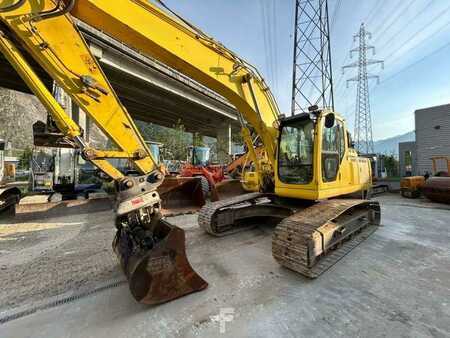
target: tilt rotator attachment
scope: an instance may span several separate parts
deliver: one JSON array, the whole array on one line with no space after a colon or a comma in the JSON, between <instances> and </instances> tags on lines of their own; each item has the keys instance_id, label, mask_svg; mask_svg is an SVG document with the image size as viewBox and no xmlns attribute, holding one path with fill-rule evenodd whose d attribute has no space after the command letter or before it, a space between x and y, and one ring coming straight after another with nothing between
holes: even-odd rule
<instances>
[{"instance_id":1,"label":"tilt rotator attachment","mask_svg":"<svg viewBox=\"0 0 450 338\"><path fill-rule=\"evenodd\" d=\"M187 259L185 249L185 237L184 230L169 223L161 218L161 200L156 190L162 179L162 175L158 171L151 174L137 177L127 177L118 183L118 199L116 207L117 218L116 222L117 232L112 245L129 282L129 287L133 296L138 302L146 304L156 304L163 303L206 288L208 284L192 268Z\"/></svg>"}]
</instances>

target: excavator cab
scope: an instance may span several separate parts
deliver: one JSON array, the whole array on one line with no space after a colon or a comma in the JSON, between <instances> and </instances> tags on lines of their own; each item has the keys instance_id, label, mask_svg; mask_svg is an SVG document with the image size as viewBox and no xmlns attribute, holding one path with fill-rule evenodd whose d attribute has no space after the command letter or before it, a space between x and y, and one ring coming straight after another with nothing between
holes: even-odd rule
<instances>
[{"instance_id":1,"label":"excavator cab","mask_svg":"<svg viewBox=\"0 0 450 338\"><path fill-rule=\"evenodd\" d=\"M210 147L193 146L189 148L189 153L188 158L190 163L194 166L208 166L210 163Z\"/></svg>"},{"instance_id":2,"label":"excavator cab","mask_svg":"<svg viewBox=\"0 0 450 338\"><path fill-rule=\"evenodd\" d=\"M275 172L275 194L285 197L300 198L310 200L318 200L333 197L338 190L340 195L350 194L356 191L368 191L371 185L370 164L369 160L357 156L357 152L352 148L345 127L343 119L334 113L327 110L313 110L312 112L300 114L280 120L277 161ZM359 170L360 165L364 170Z\"/></svg>"}]
</instances>

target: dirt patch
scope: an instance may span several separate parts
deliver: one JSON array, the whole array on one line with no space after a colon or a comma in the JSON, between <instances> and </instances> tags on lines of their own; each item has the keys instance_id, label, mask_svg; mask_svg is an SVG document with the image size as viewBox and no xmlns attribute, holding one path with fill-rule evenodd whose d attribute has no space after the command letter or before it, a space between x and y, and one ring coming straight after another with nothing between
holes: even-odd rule
<instances>
[{"instance_id":1,"label":"dirt patch","mask_svg":"<svg viewBox=\"0 0 450 338\"><path fill-rule=\"evenodd\" d=\"M54 296L71 291L93 287L99 283L123 276L111 248L111 243L115 232L113 224L113 212L102 212L92 214L73 215L64 219L53 220L46 220L42 222L22 223L0 226L0 242L3 250L0 254L0 283L2 287L0 291L0 310L5 310L39 301Z\"/></svg>"},{"instance_id":2,"label":"dirt patch","mask_svg":"<svg viewBox=\"0 0 450 338\"><path fill-rule=\"evenodd\" d=\"M19 233L15 233L10 235L2 236L0 238L0 266L6 266L1 264L5 256L17 250L24 250L31 247L43 242L48 238L45 234L38 234L41 232L37 232L34 236L29 236Z\"/></svg>"}]
</instances>

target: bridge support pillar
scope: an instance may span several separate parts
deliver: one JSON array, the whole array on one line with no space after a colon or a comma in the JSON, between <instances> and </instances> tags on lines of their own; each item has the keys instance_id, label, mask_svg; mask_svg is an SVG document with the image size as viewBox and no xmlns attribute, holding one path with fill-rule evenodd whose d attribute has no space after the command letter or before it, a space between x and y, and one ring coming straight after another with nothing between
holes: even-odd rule
<instances>
[{"instance_id":1,"label":"bridge support pillar","mask_svg":"<svg viewBox=\"0 0 450 338\"><path fill-rule=\"evenodd\" d=\"M221 164L225 164L229 163L232 149L232 139L231 135L232 131L230 123L225 122L220 125L217 131L216 137L217 141L217 150L218 160Z\"/></svg>"}]
</instances>

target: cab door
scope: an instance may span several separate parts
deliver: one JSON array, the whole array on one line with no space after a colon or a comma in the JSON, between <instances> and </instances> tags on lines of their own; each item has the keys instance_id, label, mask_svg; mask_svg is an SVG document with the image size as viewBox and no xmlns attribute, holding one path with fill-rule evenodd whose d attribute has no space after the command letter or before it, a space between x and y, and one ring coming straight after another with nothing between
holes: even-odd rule
<instances>
[{"instance_id":1,"label":"cab door","mask_svg":"<svg viewBox=\"0 0 450 338\"><path fill-rule=\"evenodd\" d=\"M334 126L330 128L322 127L321 154L320 164L321 170L321 191L323 191L322 197L324 198L336 195L336 191L342 187L342 172L346 163L343 159L346 153L345 130L342 121L336 119Z\"/></svg>"}]
</instances>

